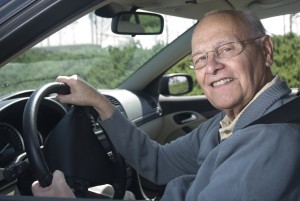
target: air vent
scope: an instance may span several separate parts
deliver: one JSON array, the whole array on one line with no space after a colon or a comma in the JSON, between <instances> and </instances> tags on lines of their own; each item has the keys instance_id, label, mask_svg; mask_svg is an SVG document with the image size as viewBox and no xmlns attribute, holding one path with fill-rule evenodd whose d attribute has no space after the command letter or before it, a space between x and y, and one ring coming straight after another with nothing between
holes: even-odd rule
<instances>
[{"instance_id":1,"label":"air vent","mask_svg":"<svg viewBox=\"0 0 300 201\"><path fill-rule=\"evenodd\" d=\"M104 96L109 100L111 104L115 106L121 113L122 114L126 117L127 117L127 115L123 107L117 99L111 96L107 95Z\"/></svg>"},{"instance_id":2,"label":"air vent","mask_svg":"<svg viewBox=\"0 0 300 201\"><path fill-rule=\"evenodd\" d=\"M115 106L120 106L120 102L118 100L111 96L105 95L105 96L110 102L112 104Z\"/></svg>"}]
</instances>

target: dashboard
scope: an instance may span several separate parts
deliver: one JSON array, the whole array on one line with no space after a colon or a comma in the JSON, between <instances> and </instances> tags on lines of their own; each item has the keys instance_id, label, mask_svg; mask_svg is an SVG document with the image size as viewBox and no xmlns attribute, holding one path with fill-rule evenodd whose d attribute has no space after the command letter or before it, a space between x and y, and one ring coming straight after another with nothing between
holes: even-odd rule
<instances>
[{"instance_id":1,"label":"dashboard","mask_svg":"<svg viewBox=\"0 0 300 201\"><path fill-rule=\"evenodd\" d=\"M5 100L0 102L0 136L1 134L0 143L0 167L3 168L15 161L19 155L25 152L23 137L23 127L22 123L23 113L28 97L20 98ZM47 136L53 128L63 116L66 112L66 108L55 100L50 98L45 98L42 102L38 112L38 116L37 120L38 124L37 133L40 145L42 146Z\"/></svg>"},{"instance_id":2,"label":"dashboard","mask_svg":"<svg viewBox=\"0 0 300 201\"><path fill-rule=\"evenodd\" d=\"M18 93L1 99L0 104L0 168L4 168L9 165L17 161L19 156L25 153L25 150L23 136L23 112L27 101L30 95L32 92ZM157 99L147 94L138 94L125 90L103 90L99 92L104 94L108 100L130 120L138 126L158 117L161 116L161 110ZM38 132L37 134L40 145L43 146L46 139L49 134L55 126L67 112L69 106L60 103L55 100L55 93L45 98L41 103L37 116L37 128Z\"/></svg>"}]
</instances>

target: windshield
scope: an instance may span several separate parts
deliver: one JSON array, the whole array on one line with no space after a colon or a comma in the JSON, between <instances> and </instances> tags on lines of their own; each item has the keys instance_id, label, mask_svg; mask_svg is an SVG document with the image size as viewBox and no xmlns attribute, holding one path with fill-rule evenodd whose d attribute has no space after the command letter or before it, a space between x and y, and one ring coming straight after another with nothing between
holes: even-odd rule
<instances>
[{"instance_id":1,"label":"windshield","mask_svg":"<svg viewBox=\"0 0 300 201\"><path fill-rule=\"evenodd\" d=\"M111 19L98 17L92 12L52 35L17 57L1 69L0 77L1 83L1 95L16 91L34 89L46 83L53 82L58 75L71 75L76 74L80 76L96 88L105 89L112 89L117 87L133 73L163 48L189 28L197 21L193 20L164 15L164 31L161 35L139 36L117 35L111 32ZM180 29L177 28L180 23Z\"/></svg>"}]
</instances>

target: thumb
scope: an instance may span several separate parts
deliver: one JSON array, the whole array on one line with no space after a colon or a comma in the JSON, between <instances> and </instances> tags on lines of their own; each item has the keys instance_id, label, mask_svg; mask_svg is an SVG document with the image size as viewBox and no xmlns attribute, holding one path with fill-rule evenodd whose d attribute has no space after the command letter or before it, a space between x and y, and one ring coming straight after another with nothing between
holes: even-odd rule
<instances>
[{"instance_id":1,"label":"thumb","mask_svg":"<svg viewBox=\"0 0 300 201\"><path fill-rule=\"evenodd\" d=\"M43 196L43 192L45 191L45 187L44 189L40 184L39 181L34 181L31 188L32 190L33 195L36 196Z\"/></svg>"}]
</instances>

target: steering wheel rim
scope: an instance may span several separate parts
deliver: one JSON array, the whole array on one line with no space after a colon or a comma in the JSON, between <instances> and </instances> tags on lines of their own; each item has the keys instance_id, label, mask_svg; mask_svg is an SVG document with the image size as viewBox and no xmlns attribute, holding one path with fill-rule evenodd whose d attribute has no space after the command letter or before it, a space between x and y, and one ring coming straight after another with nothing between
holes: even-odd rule
<instances>
[{"instance_id":1,"label":"steering wheel rim","mask_svg":"<svg viewBox=\"0 0 300 201\"><path fill-rule=\"evenodd\" d=\"M23 124L24 142L27 155L31 168L36 178L43 188L51 184L53 176L51 171L48 166L39 144L37 133L37 119L38 109L40 105L42 100L48 95L52 93L65 94L70 93L69 87L63 83L53 82L42 86L35 91L30 97L25 106L23 117ZM114 164L114 169L119 171L118 165L123 169L115 175L121 175L121 179L117 178L115 182L111 185L115 188L115 193L112 199L123 199L126 189L126 166L123 158ZM113 145L110 143L111 147ZM124 175L124 171L125 173L125 178Z\"/></svg>"}]
</instances>

